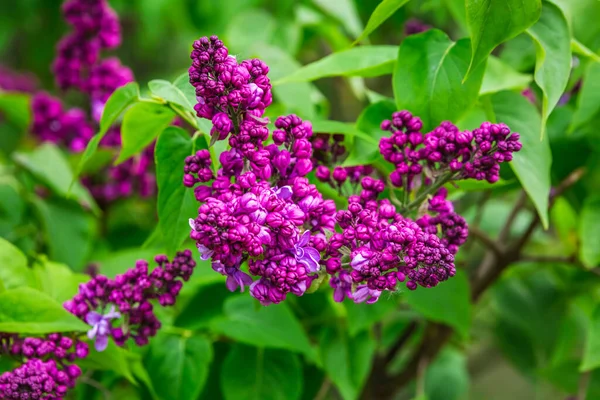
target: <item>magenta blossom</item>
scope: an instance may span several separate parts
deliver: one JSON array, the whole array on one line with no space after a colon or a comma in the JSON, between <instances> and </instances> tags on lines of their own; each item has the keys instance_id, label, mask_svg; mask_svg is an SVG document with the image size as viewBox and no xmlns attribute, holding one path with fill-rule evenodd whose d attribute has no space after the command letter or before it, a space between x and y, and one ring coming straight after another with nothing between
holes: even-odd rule
<instances>
[{"instance_id":1,"label":"magenta blossom","mask_svg":"<svg viewBox=\"0 0 600 400\"><path fill-rule=\"evenodd\" d=\"M115 311L115 307L112 305L110 311L106 314L103 315L94 311L88 313L85 319L88 324L92 325L92 329L87 334L90 340L95 338L95 349L100 352L106 349L111 329L110 319L117 319L121 317L120 313Z\"/></svg>"},{"instance_id":2,"label":"magenta blossom","mask_svg":"<svg viewBox=\"0 0 600 400\"><path fill-rule=\"evenodd\" d=\"M294 245L294 253L297 261L307 267L309 273L313 273L319 270L320 252L314 248L309 246L309 242L311 235L311 231L305 231L302 235L298 243Z\"/></svg>"}]
</instances>

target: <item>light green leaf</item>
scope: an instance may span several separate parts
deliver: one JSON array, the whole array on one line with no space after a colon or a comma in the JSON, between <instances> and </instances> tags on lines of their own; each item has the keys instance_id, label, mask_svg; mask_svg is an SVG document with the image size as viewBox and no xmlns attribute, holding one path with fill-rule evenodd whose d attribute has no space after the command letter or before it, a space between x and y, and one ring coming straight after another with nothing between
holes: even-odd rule
<instances>
[{"instance_id":1,"label":"light green leaf","mask_svg":"<svg viewBox=\"0 0 600 400\"><path fill-rule=\"evenodd\" d=\"M532 80L532 76L531 75L518 72L498 58L490 55L487 64L479 94L481 95L499 92L505 90L522 90L526 88Z\"/></svg>"},{"instance_id":2,"label":"light green leaf","mask_svg":"<svg viewBox=\"0 0 600 400\"><path fill-rule=\"evenodd\" d=\"M565 16L557 6L545 1L540 20L527 31L536 44L536 64L534 77L535 81L542 90L543 94L542 112L540 137L544 137L547 118L557 104L567 85L571 69L571 34Z\"/></svg>"},{"instance_id":3,"label":"light green leaf","mask_svg":"<svg viewBox=\"0 0 600 400\"><path fill-rule=\"evenodd\" d=\"M264 347L281 348L304 353L312 357L314 352L310 345L308 338L301 325L285 303L278 304L267 307L256 308L256 300L248 296L237 296L226 300L224 308L226 317L215 321L212 325L213 330L238 341L252 345Z\"/></svg>"},{"instance_id":4,"label":"light green leaf","mask_svg":"<svg viewBox=\"0 0 600 400\"><path fill-rule=\"evenodd\" d=\"M595 196L586 198L581 213L579 225L579 236L581 244L579 254L582 262L587 268L592 268L600 266L600 196Z\"/></svg>"},{"instance_id":5,"label":"light green leaf","mask_svg":"<svg viewBox=\"0 0 600 400\"><path fill-rule=\"evenodd\" d=\"M584 372L598 368L600 365L600 306L597 306L593 314L589 323L585 348L582 362L580 366L580 371Z\"/></svg>"},{"instance_id":6,"label":"light green leaf","mask_svg":"<svg viewBox=\"0 0 600 400\"><path fill-rule=\"evenodd\" d=\"M470 56L470 43L468 39L460 40L456 43L451 41L446 34L436 29L432 29L421 34L408 36L401 44L393 77L393 86L396 103L399 110L408 110L423 120L423 131L428 131L444 120L456 121L471 108L477 99L486 65L482 63L471 72L468 80L463 85L461 81L467 70Z\"/></svg>"},{"instance_id":7,"label":"light green leaf","mask_svg":"<svg viewBox=\"0 0 600 400\"><path fill-rule=\"evenodd\" d=\"M27 260L24 254L16 247L9 242L2 238L0 238L0 284L6 289L10 289L18 287L31 285L33 276L32 277L32 272L27 265Z\"/></svg>"},{"instance_id":8,"label":"light green leaf","mask_svg":"<svg viewBox=\"0 0 600 400\"><path fill-rule=\"evenodd\" d=\"M600 64L596 63L590 63L586 68L582 82L581 92L579 94L577 98L577 106L570 128L571 132L587 123L595 117L600 111Z\"/></svg>"},{"instance_id":9,"label":"light green leaf","mask_svg":"<svg viewBox=\"0 0 600 400\"><path fill-rule=\"evenodd\" d=\"M41 334L57 332L83 332L88 330L89 326L64 309L59 303L47 295L31 288L25 287L22 287L0 292L0 332L17 333Z\"/></svg>"},{"instance_id":10,"label":"light green leaf","mask_svg":"<svg viewBox=\"0 0 600 400\"><path fill-rule=\"evenodd\" d=\"M518 152L513 154L513 159L511 166L536 208L544 228L548 228L548 201L551 185L550 174L552 157L547 136L540 142L540 116L535 107L526 99L518 93L510 92L501 92L492 96L493 110L496 116L496 121L507 124L512 131L520 133L520 140L523 148Z\"/></svg>"},{"instance_id":11,"label":"light green leaf","mask_svg":"<svg viewBox=\"0 0 600 400\"><path fill-rule=\"evenodd\" d=\"M404 295L408 304L414 309L422 314L427 318L454 327L463 338L468 337L471 323L471 309L469 284L465 274L463 271L458 270L455 276L441 283L434 288L424 288L420 287L413 291L407 291Z\"/></svg>"},{"instance_id":12,"label":"light green leaf","mask_svg":"<svg viewBox=\"0 0 600 400\"><path fill-rule=\"evenodd\" d=\"M367 37L375 30L386 20L392 16L397 10L410 0L382 0L377 6L369 18L367 25L364 30L354 43L355 44Z\"/></svg>"},{"instance_id":13,"label":"light green leaf","mask_svg":"<svg viewBox=\"0 0 600 400\"><path fill-rule=\"evenodd\" d=\"M188 103L192 105L192 110L197 101L196 94L194 86L189 82L189 73L185 72L176 78L173 84L185 97ZM193 111L193 112L195 116L195 111Z\"/></svg>"},{"instance_id":14,"label":"light green leaf","mask_svg":"<svg viewBox=\"0 0 600 400\"><path fill-rule=\"evenodd\" d=\"M188 132L178 127L168 127L160 135L155 146L155 158L156 162L158 191L157 210L160 226L167 245L168 254L174 254L189 235L190 231L188 220L196 217L198 204L192 188L186 188L183 184L185 158L193 154L195 150L206 149L207 145L203 136L197 141L202 143L201 147L194 149L193 142Z\"/></svg>"},{"instance_id":15,"label":"light green leaf","mask_svg":"<svg viewBox=\"0 0 600 400\"><path fill-rule=\"evenodd\" d=\"M35 287L61 304L74 296L78 291L79 284L89 281L89 275L79 274L74 274L72 270L66 265L53 262L44 259L41 263L34 264L33 272L36 282Z\"/></svg>"},{"instance_id":16,"label":"light green leaf","mask_svg":"<svg viewBox=\"0 0 600 400\"><path fill-rule=\"evenodd\" d=\"M376 303L372 304L348 302L344 302L343 304L346 309L348 329L350 335L353 336L372 327L377 322L381 320L396 309L398 305L399 296L382 296Z\"/></svg>"},{"instance_id":17,"label":"light green leaf","mask_svg":"<svg viewBox=\"0 0 600 400\"><path fill-rule=\"evenodd\" d=\"M348 33L353 37L358 37L363 30L363 26L353 1L351 0L337 0L334 2L330 0L313 0L313 2L328 14L337 19L345 28Z\"/></svg>"},{"instance_id":18,"label":"light green leaf","mask_svg":"<svg viewBox=\"0 0 600 400\"><path fill-rule=\"evenodd\" d=\"M553 206L550 211L551 224L552 224L565 250L569 254L574 254L577 252L578 244L578 237L577 232L579 217L574 209L564 197L558 197L555 201Z\"/></svg>"},{"instance_id":19,"label":"light green leaf","mask_svg":"<svg viewBox=\"0 0 600 400\"><path fill-rule=\"evenodd\" d=\"M169 102L182 106L186 110L195 113L193 106L195 103L190 103L187 96L175 85L165 80L153 80L148 83L149 90L155 95Z\"/></svg>"},{"instance_id":20,"label":"light green leaf","mask_svg":"<svg viewBox=\"0 0 600 400\"><path fill-rule=\"evenodd\" d=\"M373 356L375 352L376 344L369 332L364 331L353 338L349 338L343 329L337 329L332 327L328 327L323 330L319 345L323 367L332 381L338 389L344 400L350 400L357 399L370 369Z\"/></svg>"},{"instance_id":21,"label":"light green leaf","mask_svg":"<svg viewBox=\"0 0 600 400\"><path fill-rule=\"evenodd\" d=\"M92 350L86 358L77 360L77 364L84 368L105 371L111 371L125 378L130 382L134 384L138 384L132 373L130 362L128 359L129 352L124 349L119 347L110 339L107 347L104 351L100 352Z\"/></svg>"},{"instance_id":22,"label":"light green leaf","mask_svg":"<svg viewBox=\"0 0 600 400\"><path fill-rule=\"evenodd\" d=\"M133 105L125 114L121 129L122 143L122 148L115 164L119 164L142 151L147 146L168 126L170 125L175 115L167 106L158 104L144 102Z\"/></svg>"},{"instance_id":23,"label":"light green leaf","mask_svg":"<svg viewBox=\"0 0 600 400\"><path fill-rule=\"evenodd\" d=\"M583 44L574 38L571 41L571 51L575 54L588 58L596 63L600 63L600 56L587 47Z\"/></svg>"},{"instance_id":24,"label":"light green leaf","mask_svg":"<svg viewBox=\"0 0 600 400\"><path fill-rule=\"evenodd\" d=\"M373 77L388 74L393 71L397 56L398 50L397 46L380 45L382 46L363 46L354 48L331 54L319 60L307 65L280 79L274 82L276 86L284 83L295 82L304 82L311 81L326 77L337 76L350 76Z\"/></svg>"},{"instance_id":25,"label":"light green leaf","mask_svg":"<svg viewBox=\"0 0 600 400\"><path fill-rule=\"evenodd\" d=\"M115 251L111 251L108 253L93 259L99 266L101 274L113 279L116 275L125 273L126 270L134 267L137 260L144 260L149 261L153 259L156 254L161 253L156 249L141 249L137 247Z\"/></svg>"},{"instance_id":26,"label":"light green leaf","mask_svg":"<svg viewBox=\"0 0 600 400\"><path fill-rule=\"evenodd\" d=\"M54 145L50 143L44 143L30 153L15 153L13 157L16 162L26 169L58 195L67 198L72 198L76 200L84 207L89 208L97 214L100 212L98 207L88 191L78 182L73 182L74 177L68 162L62 152Z\"/></svg>"},{"instance_id":27,"label":"light green leaf","mask_svg":"<svg viewBox=\"0 0 600 400\"><path fill-rule=\"evenodd\" d=\"M355 138L359 138L374 145L378 145L377 140L366 133L356 128L354 124L336 121L328 120L319 120L315 121L312 121L313 132L317 133L340 134L346 135Z\"/></svg>"},{"instance_id":28,"label":"light green leaf","mask_svg":"<svg viewBox=\"0 0 600 400\"><path fill-rule=\"evenodd\" d=\"M539 19L542 8L541 0L466 0L466 14L472 42L472 57L466 78L470 75L471 71L481 64L492 51L500 44L518 35L532 25Z\"/></svg>"},{"instance_id":29,"label":"light green leaf","mask_svg":"<svg viewBox=\"0 0 600 400\"><path fill-rule=\"evenodd\" d=\"M296 355L287 351L256 348L235 344L227 355L222 365L220 377L223 395L226 400L298 400L301 396L303 383L302 366Z\"/></svg>"},{"instance_id":30,"label":"light green leaf","mask_svg":"<svg viewBox=\"0 0 600 400\"><path fill-rule=\"evenodd\" d=\"M74 182L80 175L97 150L100 142L108 130L114 123L124 110L139 98L139 87L137 83L131 82L115 90L109 98L106 103L103 110L100 122L100 130L88 143L79 163L73 179Z\"/></svg>"},{"instance_id":31,"label":"light green leaf","mask_svg":"<svg viewBox=\"0 0 600 400\"><path fill-rule=\"evenodd\" d=\"M153 340L145 362L148 367L148 372L153 383L155 391L162 400L197 400L200 394L208 376L209 367L213 357L212 345L204 336L193 336L189 337L161 334Z\"/></svg>"},{"instance_id":32,"label":"light green leaf","mask_svg":"<svg viewBox=\"0 0 600 400\"><path fill-rule=\"evenodd\" d=\"M468 393L469 387L469 373L467 369L466 357L461 353L447 347L435 360L428 368L425 377L425 392L428 400L458 400L463 398Z\"/></svg>"},{"instance_id":33,"label":"light green leaf","mask_svg":"<svg viewBox=\"0 0 600 400\"><path fill-rule=\"evenodd\" d=\"M23 130L29 127L32 115L30 103L32 96L26 93L8 92L0 92L0 111L2 114L4 119L19 129Z\"/></svg>"}]
</instances>

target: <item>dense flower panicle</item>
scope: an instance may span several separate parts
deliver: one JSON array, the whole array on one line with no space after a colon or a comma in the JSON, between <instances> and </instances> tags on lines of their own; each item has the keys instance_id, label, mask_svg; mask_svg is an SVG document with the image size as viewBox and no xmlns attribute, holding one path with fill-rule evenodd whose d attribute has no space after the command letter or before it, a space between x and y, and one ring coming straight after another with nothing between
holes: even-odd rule
<instances>
[{"instance_id":1,"label":"dense flower panicle","mask_svg":"<svg viewBox=\"0 0 600 400\"><path fill-rule=\"evenodd\" d=\"M32 73L21 73L12 70L4 66L0 65L0 90L30 93L34 93L37 89L38 85L38 80Z\"/></svg>"},{"instance_id":2,"label":"dense flower panicle","mask_svg":"<svg viewBox=\"0 0 600 400\"><path fill-rule=\"evenodd\" d=\"M93 66L90 70L89 76L85 85L85 90L91 95L91 101L92 115L95 121L100 121L104 105L112 93L118 88L134 80L133 73L129 68L122 65L119 59L113 57L101 61Z\"/></svg>"},{"instance_id":3,"label":"dense flower panicle","mask_svg":"<svg viewBox=\"0 0 600 400\"><path fill-rule=\"evenodd\" d=\"M92 126L88 123L84 111L76 108L64 111L61 101L45 93L41 92L34 96L32 100L33 120L31 128L32 133L42 140L66 146L72 151L77 152L83 151L94 133Z\"/></svg>"},{"instance_id":4,"label":"dense flower panicle","mask_svg":"<svg viewBox=\"0 0 600 400\"><path fill-rule=\"evenodd\" d=\"M11 400L40 399L64 399L68 389L74 387L74 379L81 374L77 366L71 365L65 370L60 370L54 360L42 361L38 359L29 359L26 363L9 372L6 372L0 375L0 393L2 399Z\"/></svg>"},{"instance_id":5,"label":"dense flower panicle","mask_svg":"<svg viewBox=\"0 0 600 400\"><path fill-rule=\"evenodd\" d=\"M163 306L173 305L184 281L188 280L196 264L192 259L190 250L177 253L172 263L164 256L158 256L154 259L158 265L148 274L148 262L138 261L135 267L111 280L102 275L97 275L88 282L80 286L79 292L75 297L64 304L67 310L92 326L88 335L96 340L96 349L100 351L106 347L110 336L121 347L131 337L137 345L146 345L150 336L155 336L161 324L154 314L152 300L156 300ZM113 323L122 321L120 325Z\"/></svg>"},{"instance_id":6,"label":"dense flower panicle","mask_svg":"<svg viewBox=\"0 0 600 400\"><path fill-rule=\"evenodd\" d=\"M194 42L191 57L193 63L189 70L190 82L196 89L198 103L195 107L198 116L204 118L212 120L215 127L213 134L218 133L220 140L225 139L232 130L234 125L239 123L248 116L259 117L264 113L264 109L272 103L271 85L267 75L269 70L265 63L257 59L248 60L238 63L234 56L229 55L228 50L216 36L200 38ZM225 120L223 114L229 118L229 122Z\"/></svg>"},{"instance_id":7,"label":"dense flower panicle","mask_svg":"<svg viewBox=\"0 0 600 400\"><path fill-rule=\"evenodd\" d=\"M479 180L486 180L491 183L495 182L499 179L500 163L512 161L512 153L521 150L518 133L512 133L506 125L486 122L473 131L461 131L447 120L426 135L421 133L422 124L420 119L405 111L393 113L392 120L382 121L381 129L392 132L391 137L383 137L380 142L380 150L385 160L395 165L396 169L389 177L393 185L411 190L415 189L415 178L420 178L417 182L426 184L428 179L436 178L445 173L450 173L449 177L454 180L471 178Z\"/></svg>"}]
</instances>

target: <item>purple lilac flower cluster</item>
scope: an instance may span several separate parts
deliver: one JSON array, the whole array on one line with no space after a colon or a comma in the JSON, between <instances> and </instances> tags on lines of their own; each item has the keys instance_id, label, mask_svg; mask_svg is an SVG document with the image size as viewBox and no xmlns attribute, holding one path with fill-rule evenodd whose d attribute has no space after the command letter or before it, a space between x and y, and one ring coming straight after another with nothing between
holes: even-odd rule
<instances>
[{"instance_id":1,"label":"purple lilac flower cluster","mask_svg":"<svg viewBox=\"0 0 600 400\"><path fill-rule=\"evenodd\" d=\"M104 350L108 344L108 338L112 337L117 345L122 346L130 337L140 346L147 344L149 337L155 336L161 324L154 314L152 300L156 300L163 306L173 305L185 281L189 280L195 266L189 250L178 253L171 263L164 255L155 256L155 261L158 265L149 274L147 261L137 261L135 267L112 279L98 274L88 282L80 286L79 292L75 297L64 304L64 308L93 327L88 333L88 337L95 340L95 346L98 351ZM121 325L113 326L113 320L121 320Z\"/></svg>"},{"instance_id":2,"label":"purple lilac flower cluster","mask_svg":"<svg viewBox=\"0 0 600 400\"><path fill-rule=\"evenodd\" d=\"M417 34L430 30L432 27L429 25L418 19L413 18L406 21L404 28L404 32L406 36Z\"/></svg>"},{"instance_id":3,"label":"purple lilac flower cluster","mask_svg":"<svg viewBox=\"0 0 600 400\"><path fill-rule=\"evenodd\" d=\"M72 364L75 360L87 357L89 352L88 345L75 337L57 333L49 334L42 338L36 337L27 337L23 338L16 334L0 333L0 353L25 363L11 372L6 372L0 376L0 394L3 399L63 398L69 388L73 388L77 379L81 374L81 370L77 365ZM23 397L27 394L31 397Z\"/></svg>"},{"instance_id":4,"label":"purple lilac flower cluster","mask_svg":"<svg viewBox=\"0 0 600 400\"><path fill-rule=\"evenodd\" d=\"M370 176L373 172L373 167L370 165L360 165L348 167L343 167L339 166L348 156L348 152L343 144L344 140L344 135L338 134L332 134L320 133L313 136L311 141L313 149L313 153L312 160L316 178L320 181L328 184L342 193L343 186L347 181L351 185L351 189L355 189L364 176Z\"/></svg>"},{"instance_id":5,"label":"purple lilac flower cluster","mask_svg":"<svg viewBox=\"0 0 600 400\"><path fill-rule=\"evenodd\" d=\"M264 305L282 302L288 293L303 295L320 269L320 252L326 248L325 231L334 230L335 204L330 200L324 200L314 185L310 185L306 176L312 169L312 125L293 114L276 119L272 144L264 145L269 136L268 121L262 118L265 109L272 101L271 86L267 75L269 68L259 59L237 61L218 38L214 36L197 40L191 55L190 82L195 86L198 102L195 108L199 117L211 119L213 123L213 140L228 140L231 149L220 154L221 168L214 174L211 168L209 151L203 150L185 160L184 186L194 187L196 198L201 204L197 217L190 220L191 236L196 242L202 259L211 259L213 269L227 277L226 285L232 291L250 286L250 293ZM244 264L248 264L248 272L241 270ZM211 182L209 186L197 184Z\"/></svg>"},{"instance_id":6,"label":"purple lilac flower cluster","mask_svg":"<svg viewBox=\"0 0 600 400\"><path fill-rule=\"evenodd\" d=\"M473 131L461 131L447 120L432 131L426 134L421 133L422 121L407 111L393 113L392 120L382 121L381 129L392 132L391 137L382 138L380 142L380 150L385 160L395 165L395 170L389 177L394 186L412 190L419 184L427 184L432 179L436 179L443 174L448 174L446 180L453 180L470 178L487 181L493 183L499 179L500 163L512 161L512 153L521 150L518 133L512 133L506 125L486 122Z\"/></svg>"},{"instance_id":7,"label":"purple lilac flower cluster","mask_svg":"<svg viewBox=\"0 0 600 400\"><path fill-rule=\"evenodd\" d=\"M4 66L0 65L0 90L29 93L33 93L37 90L38 84L37 78L32 73L18 73Z\"/></svg>"},{"instance_id":8,"label":"purple lilac flower cluster","mask_svg":"<svg viewBox=\"0 0 600 400\"><path fill-rule=\"evenodd\" d=\"M88 123L85 112L78 108L73 108L65 111L60 100L44 92L38 92L32 99L32 105L31 103L33 118L31 129L32 133L37 136L40 140L59 144L64 146L73 152L80 152L84 150L88 142L92 137L94 133L93 127Z\"/></svg>"}]
</instances>

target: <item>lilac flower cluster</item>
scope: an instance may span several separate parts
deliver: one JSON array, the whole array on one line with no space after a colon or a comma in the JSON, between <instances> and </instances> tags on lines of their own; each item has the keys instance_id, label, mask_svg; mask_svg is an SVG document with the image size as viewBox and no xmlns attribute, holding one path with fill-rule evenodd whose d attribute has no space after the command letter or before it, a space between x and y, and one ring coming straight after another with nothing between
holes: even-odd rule
<instances>
[{"instance_id":1,"label":"lilac flower cluster","mask_svg":"<svg viewBox=\"0 0 600 400\"><path fill-rule=\"evenodd\" d=\"M360 165L348 167L344 167L338 166L348 157L348 153L343 143L344 139L344 135L319 133L312 137L313 156L312 160L316 178L320 181L326 183L341 192L344 184L349 182L353 190L360 183L363 177L370 176L373 172L373 167L370 165Z\"/></svg>"},{"instance_id":2,"label":"lilac flower cluster","mask_svg":"<svg viewBox=\"0 0 600 400\"><path fill-rule=\"evenodd\" d=\"M87 357L89 350L87 344L74 337L58 333L50 334L42 338L34 337L27 337L23 338L16 334L0 333L0 354L12 357L20 361L26 360L24 365L0 376L0 394L3 399L46 398L63 398L68 388L74 388L77 379L81 374L80 368L73 363L77 358L81 359ZM55 397L42 397L44 395ZM29 397L23 397L26 393Z\"/></svg>"},{"instance_id":3,"label":"lilac flower cluster","mask_svg":"<svg viewBox=\"0 0 600 400\"><path fill-rule=\"evenodd\" d=\"M112 279L98 274L88 282L80 286L79 293L64 304L64 308L93 327L88 333L88 337L95 340L95 346L98 351L104 350L108 344L108 338L112 337L117 345L122 346L130 337L140 346L147 344L149 338L156 334L161 325L154 313L151 300L157 300L161 306L173 306L185 280L188 281L196 264L192 259L190 250L178 252L172 263L162 254L154 258L158 266L148 273L148 263L142 260L137 262L135 267ZM122 320L121 325L113 326L112 320Z\"/></svg>"},{"instance_id":4,"label":"lilac flower cluster","mask_svg":"<svg viewBox=\"0 0 600 400\"><path fill-rule=\"evenodd\" d=\"M120 25L118 17L105 0L70 0L63 4L63 13L66 20L73 26L73 31L62 39L57 47L58 53L52 67L58 86L62 89L77 88L86 92L90 91L88 80L91 75L92 66L98 61L102 49L112 49L118 47L121 41Z\"/></svg>"},{"instance_id":5,"label":"lilac flower cluster","mask_svg":"<svg viewBox=\"0 0 600 400\"><path fill-rule=\"evenodd\" d=\"M43 92L39 92L32 99L32 109L33 119L31 127L32 133L37 136L40 140L55 143L66 147L73 152L80 152L84 150L88 142L92 137L94 133L93 127L88 123L85 112L78 108L73 108L65 111L60 100Z\"/></svg>"},{"instance_id":6,"label":"lilac flower cluster","mask_svg":"<svg viewBox=\"0 0 600 400\"><path fill-rule=\"evenodd\" d=\"M406 21L404 28L404 32L406 36L412 35L424 32L430 30L432 27L429 25L418 19L413 18Z\"/></svg>"},{"instance_id":7,"label":"lilac flower cluster","mask_svg":"<svg viewBox=\"0 0 600 400\"><path fill-rule=\"evenodd\" d=\"M447 120L428 134L421 134L422 122L407 111L393 113L392 120L383 121L381 125L382 130L393 132L391 137L382 138L380 142L380 150L385 160L395 165L396 169L389 177L393 185L410 191L415 188L415 179L424 173L425 177L419 183L427 183L427 179L435 179L444 174L448 174L447 180L465 179L470 178L487 181L493 183L499 179L500 163L512 161L512 153L521 150L518 133L512 133L506 125L486 122L473 131L461 131Z\"/></svg>"}]
</instances>

